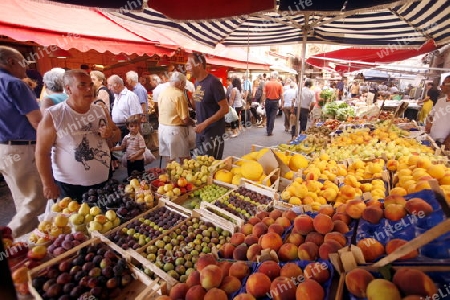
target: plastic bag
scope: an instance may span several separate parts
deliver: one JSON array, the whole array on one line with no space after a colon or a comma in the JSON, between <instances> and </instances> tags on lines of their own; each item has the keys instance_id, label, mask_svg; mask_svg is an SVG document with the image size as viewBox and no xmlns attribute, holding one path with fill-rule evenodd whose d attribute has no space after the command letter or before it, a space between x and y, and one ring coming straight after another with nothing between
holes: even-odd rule
<instances>
[{"instance_id":1,"label":"plastic bag","mask_svg":"<svg viewBox=\"0 0 450 300\"><path fill-rule=\"evenodd\" d=\"M150 164L157 159L155 157L152 153L150 149L146 148L143 155L144 157L144 165L146 165ZM121 159L122 161L122 166L126 168L127 166L127 159L126 154L123 154Z\"/></svg>"},{"instance_id":2,"label":"plastic bag","mask_svg":"<svg viewBox=\"0 0 450 300\"><path fill-rule=\"evenodd\" d=\"M238 120L238 116L236 111L233 107L229 106L229 111L225 116L225 121L226 123L230 123L234 122Z\"/></svg>"},{"instance_id":3,"label":"plastic bag","mask_svg":"<svg viewBox=\"0 0 450 300\"><path fill-rule=\"evenodd\" d=\"M265 108L264 108L260 106L258 106L257 109L257 114L260 115L264 116L265 114Z\"/></svg>"}]
</instances>

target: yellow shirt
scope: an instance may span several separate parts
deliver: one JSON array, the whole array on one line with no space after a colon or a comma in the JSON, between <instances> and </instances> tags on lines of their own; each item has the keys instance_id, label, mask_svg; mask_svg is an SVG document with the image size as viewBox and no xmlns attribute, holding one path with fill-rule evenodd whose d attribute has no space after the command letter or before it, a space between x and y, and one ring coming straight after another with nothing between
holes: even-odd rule
<instances>
[{"instance_id":1,"label":"yellow shirt","mask_svg":"<svg viewBox=\"0 0 450 300\"><path fill-rule=\"evenodd\" d=\"M426 99L428 100L425 100L423 105L421 109L418 114L418 121L420 122L424 122L429 113L433 107L433 103L431 99Z\"/></svg>"},{"instance_id":2,"label":"yellow shirt","mask_svg":"<svg viewBox=\"0 0 450 300\"><path fill-rule=\"evenodd\" d=\"M184 125L182 120L188 118L188 101L185 96L183 92L179 89L172 86L168 86L159 96L159 123L164 125L175 126Z\"/></svg>"}]
</instances>

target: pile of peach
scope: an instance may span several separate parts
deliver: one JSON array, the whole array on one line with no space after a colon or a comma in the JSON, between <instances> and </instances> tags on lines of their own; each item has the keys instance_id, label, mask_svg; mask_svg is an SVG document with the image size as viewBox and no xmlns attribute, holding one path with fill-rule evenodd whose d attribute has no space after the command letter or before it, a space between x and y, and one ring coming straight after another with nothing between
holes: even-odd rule
<instances>
[{"instance_id":1,"label":"pile of peach","mask_svg":"<svg viewBox=\"0 0 450 300\"><path fill-rule=\"evenodd\" d=\"M205 254L200 256L195 266L196 270L190 273L185 283L176 283L170 290L169 296L161 296L156 300L176 300L180 299L189 300L209 299L220 300L228 300L228 297L240 290L241 286L241 281L250 274L250 266L243 262L233 263L228 261L218 262L212 254Z\"/></svg>"},{"instance_id":2,"label":"pile of peach","mask_svg":"<svg viewBox=\"0 0 450 300\"><path fill-rule=\"evenodd\" d=\"M224 258L232 258L236 260L255 261L266 251L277 254L278 259L283 262L293 261L299 259L314 261L318 258L327 259L330 253L335 253L347 244L347 238L343 235L349 231L348 225L352 218L342 213L336 215L334 210L330 205L321 209L320 212L314 218L308 215L298 215L291 210L283 212L274 209L271 213L264 212L260 212L257 216L250 218L248 222L242 226L240 232L233 234L229 242L224 244L219 251L219 255ZM293 225L291 232L286 231L291 225L291 221Z\"/></svg>"},{"instance_id":3,"label":"pile of peach","mask_svg":"<svg viewBox=\"0 0 450 300\"><path fill-rule=\"evenodd\" d=\"M245 292L240 294L234 298L234 300L257 299L269 295L273 299L277 300L292 299L324 299L326 294L324 287L331 277L331 266L323 262L312 262L307 264L303 269L295 263L287 263L281 267L275 261L265 261L258 267L257 271L250 275L247 279L245 285Z\"/></svg>"},{"instance_id":4,"label":"pile of peach","mask_svg":"<svg viewBox=\"0 0 450 300\"><path fill-rule=\"evenodd\" d=\"M355 269L346 274L345 281L347 289L350 293L359 298L367 298L373 300L383 300L387 299L394 300L409 299L407 300L432 299L439 299L441 294L439 294L436 286L432 279L426 274L418 269L406 268L399 268L395 273L392 279L392 282L385 279L376 279L371 273L364 269L360 268Z\"/></svg>"},{"instance_id":5,"label":"pile of peach","mask_svg":"<svg viewBox=\"0 0 450 300\"><path fill-rule=\"evenodd\" d=\"M269 295L273 299L277 300L290 299L324 299L325 295L324 286L328 285L332 274L331 265L323 262L313 262L305 264L303 269L295 263L287 263L281 267L278 263L270 260L261 263L255 272L253 266L241 261L232 263L228 261L218 262L211 253L201 256L196 264L196 271L192 272L185 283L178 283L172 287L168 296L160 296L157 300L176 300L180 299L189 300L209 299L220 300L252 300ZM314 298L309 298L309 295L315 295Z\"/></svg>"},{"instance_id":6,"label":"pile of peach","mask_svg":"<svg viewBox=\"0 0 450 300\"><path fill-rule=\"evenodd\" d=\"M360 200L352 200L337 208L337 211L344 211L350 217L356 219L360 218L372 224L380 224L383 218L391 221L398 222L408 214L414 215L414 219L429 216L433 211L431 205L424 200L419 198L413 198L407 201L403 196L389 196L384 199L383 208L381 202L377 201L370 201L366 203ZM373 238L361 239L357 244L361 249L367 262L373 261L386 253L389 254L402 245L406 243L406 240L396 239L391 240L385 247L378 241ZM406 255L403 259L409 259L417 256L417 252ZM406 226L412 226L409 220ZM399 230L404 230L403 225ZM397 229L393 226L396 231Z\"/></svg>"}]
</instances>

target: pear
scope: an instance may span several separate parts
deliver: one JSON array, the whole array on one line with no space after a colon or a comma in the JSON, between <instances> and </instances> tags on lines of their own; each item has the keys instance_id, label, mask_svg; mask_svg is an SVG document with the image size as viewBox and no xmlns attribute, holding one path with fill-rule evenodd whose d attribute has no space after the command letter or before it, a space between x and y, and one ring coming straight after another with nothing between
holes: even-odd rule
<instances>
[{"instance_id":1,"label":"pear","mask_svg":"<svg viewBox=\"0 0 450 300\"><path fill-rule=\"evenodd\" d=\"M88 204L84 203L82 203L78 211L78 213L84 215L84 216L90 213L90 208Z\"/></svg>"},{"instance_id":2,"label":"pear","mask_svg":"<svg viewBox=\"0 0 450 300\"><path fill-rule=\"evenodd\" d=\"M116 213L112 210L108 210L105 214L106 218L111 221L114 221L117 217Z\"/></svg>"}]
</instances>

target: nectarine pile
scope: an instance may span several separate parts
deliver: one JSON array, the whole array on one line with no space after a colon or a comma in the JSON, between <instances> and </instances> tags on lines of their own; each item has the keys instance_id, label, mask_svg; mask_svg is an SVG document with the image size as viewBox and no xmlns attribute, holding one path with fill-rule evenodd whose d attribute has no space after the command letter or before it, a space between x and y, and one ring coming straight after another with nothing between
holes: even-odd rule
<instances>
[{"instance_id":1,"label":"nectarine pile","mask_svg":"<svg viewBox=\"0 0 450 300\"><path fill-rule=\"evenodd\" d=\"M439 296L436 285L427 274L417 269L412 268L402 267L395 271L392 282L384 279L376 279L373 274L362 268L356 268L346 274L345 281L347 289L350 293L359 298L365 298L377 300L383 300L387 299L398 300L402 300L401 294L407 297L402 299L430 299L435 295Z\"/></svg>"}]
</instances>

